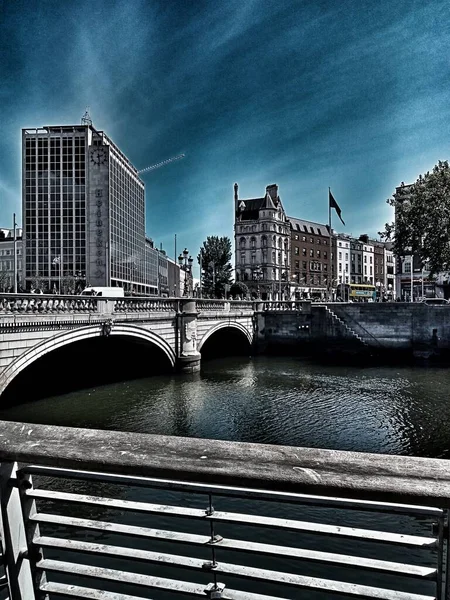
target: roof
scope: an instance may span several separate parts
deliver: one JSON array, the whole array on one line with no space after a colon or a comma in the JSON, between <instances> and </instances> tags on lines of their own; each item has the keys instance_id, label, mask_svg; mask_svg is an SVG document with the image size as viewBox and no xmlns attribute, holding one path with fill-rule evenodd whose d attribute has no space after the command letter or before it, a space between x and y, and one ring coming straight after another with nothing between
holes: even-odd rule
<instances>
[{"instance_id":1,"label":"roof","mask_svg":"<svg viewBox=\"0 0 450 600\"><path fill-rule=\"evenodd\" d=\"M259 210L263 207L263 204L265 200L265 197L261 198L247 199L239 199L239 203L238 207L241 203L245 203L245 208L243 212Z\"/></svg>"},{"instance_id":2,"label":"roof","mask_svg":"<svg viewBox=\"0 0 450 600\"><path fill-rule=\"evenodd\" d=\"M329 237L329 233L327 225L322 224L295 218L287 217L291 224L292 229L299 232L304 233L311 235L320 235L325 237Z\"/></svg>"}]
</instances>

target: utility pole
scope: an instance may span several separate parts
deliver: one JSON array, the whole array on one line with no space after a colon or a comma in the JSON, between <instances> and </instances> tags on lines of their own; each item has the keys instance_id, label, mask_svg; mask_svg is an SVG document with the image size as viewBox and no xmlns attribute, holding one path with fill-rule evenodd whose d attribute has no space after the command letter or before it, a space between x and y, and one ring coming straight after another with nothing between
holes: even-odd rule
<instances>
[{"instance_id":1,"label":"utility pole","mask_svg":"<svg viewBox=\"0 0 450 600\"><path fill-rule=\"evenodd\" d=\"M200 248L199 261L200 265L200 275L199 292L199 297L202 298L202 248Z\"/></svg>"},{"instance_id":2,"label":"utility pole","mask_svg":"<svg viewBox=\"0 0 450 600\"><path fill-rule=\"evenodd\" d=\"M14 293L17 293L17 246L16 225L17 227L16 220L16 215L14 212L13 217L13 272L14 280L13 289Z\"/></svg>"}]
</instances>

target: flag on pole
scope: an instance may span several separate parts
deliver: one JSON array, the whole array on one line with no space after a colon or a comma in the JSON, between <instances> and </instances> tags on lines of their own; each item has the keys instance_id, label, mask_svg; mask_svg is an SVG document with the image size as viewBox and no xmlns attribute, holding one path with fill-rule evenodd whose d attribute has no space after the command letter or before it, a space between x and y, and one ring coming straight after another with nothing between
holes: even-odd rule
<instances>
[{"instance_id":1,"label":"flag on pole","mask_svg":"<svg viewBox=\"0 0 450 600\"><path fill-rule=\"evenodd\" d=\"M341 210L339 206L333 196L331 192L331 190L329 190L329 204L330 208L334 208L344 226L345 226L345 223L342 218L341 214Z\"/></svg>"}]
</instances>

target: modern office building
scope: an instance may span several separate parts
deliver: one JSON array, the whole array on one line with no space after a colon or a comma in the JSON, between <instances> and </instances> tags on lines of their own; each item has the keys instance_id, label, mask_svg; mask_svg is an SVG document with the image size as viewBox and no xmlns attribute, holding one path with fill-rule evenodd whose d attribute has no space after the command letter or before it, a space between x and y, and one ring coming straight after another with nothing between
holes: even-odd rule
<instances>
[{"instance_id":1,"label":"modern office building","mask_svg":"<svg viewBox=\"0 0 450 600\"><path fill-rule=\"evenodd\" d=\"M158 250L146 244L145 227L145 188L137 170L106 134L94 128L89 119L84 118L81 125L67 126L53 126L23 130L23 225L25 262L22 281L25 288L29 289L34 279L42 280L48 291L61 290L61 280L84 278L87 284L94 286L118 286L137 294L158 294Z\"/></svg>"}]
</instances>

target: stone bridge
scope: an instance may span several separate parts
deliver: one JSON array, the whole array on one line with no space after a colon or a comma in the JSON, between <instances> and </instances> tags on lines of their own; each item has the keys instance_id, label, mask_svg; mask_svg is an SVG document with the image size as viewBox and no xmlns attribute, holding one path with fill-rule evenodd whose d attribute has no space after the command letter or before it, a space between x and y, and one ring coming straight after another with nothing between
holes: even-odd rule
<instances>
[{"instance_id":1,"label":"stone bridge","mask_svg":"<svg viewBox=\"0 0 450 600\"><path fill-rule=\"evenodd\" d=\"M109 299L96 297L4 294L0 296L0 395L17 375L38 359L51 352L78 341L104 336L119 336L137 339L156 346L166 357L173 369L183 372L194 372L200 370L201 352L206 341L224 328L230 328L238 332L245 344L253 347L255 335L254 306L253 302L193 299L134 298L130 297Z\"/></svg>"}]
</instances>

